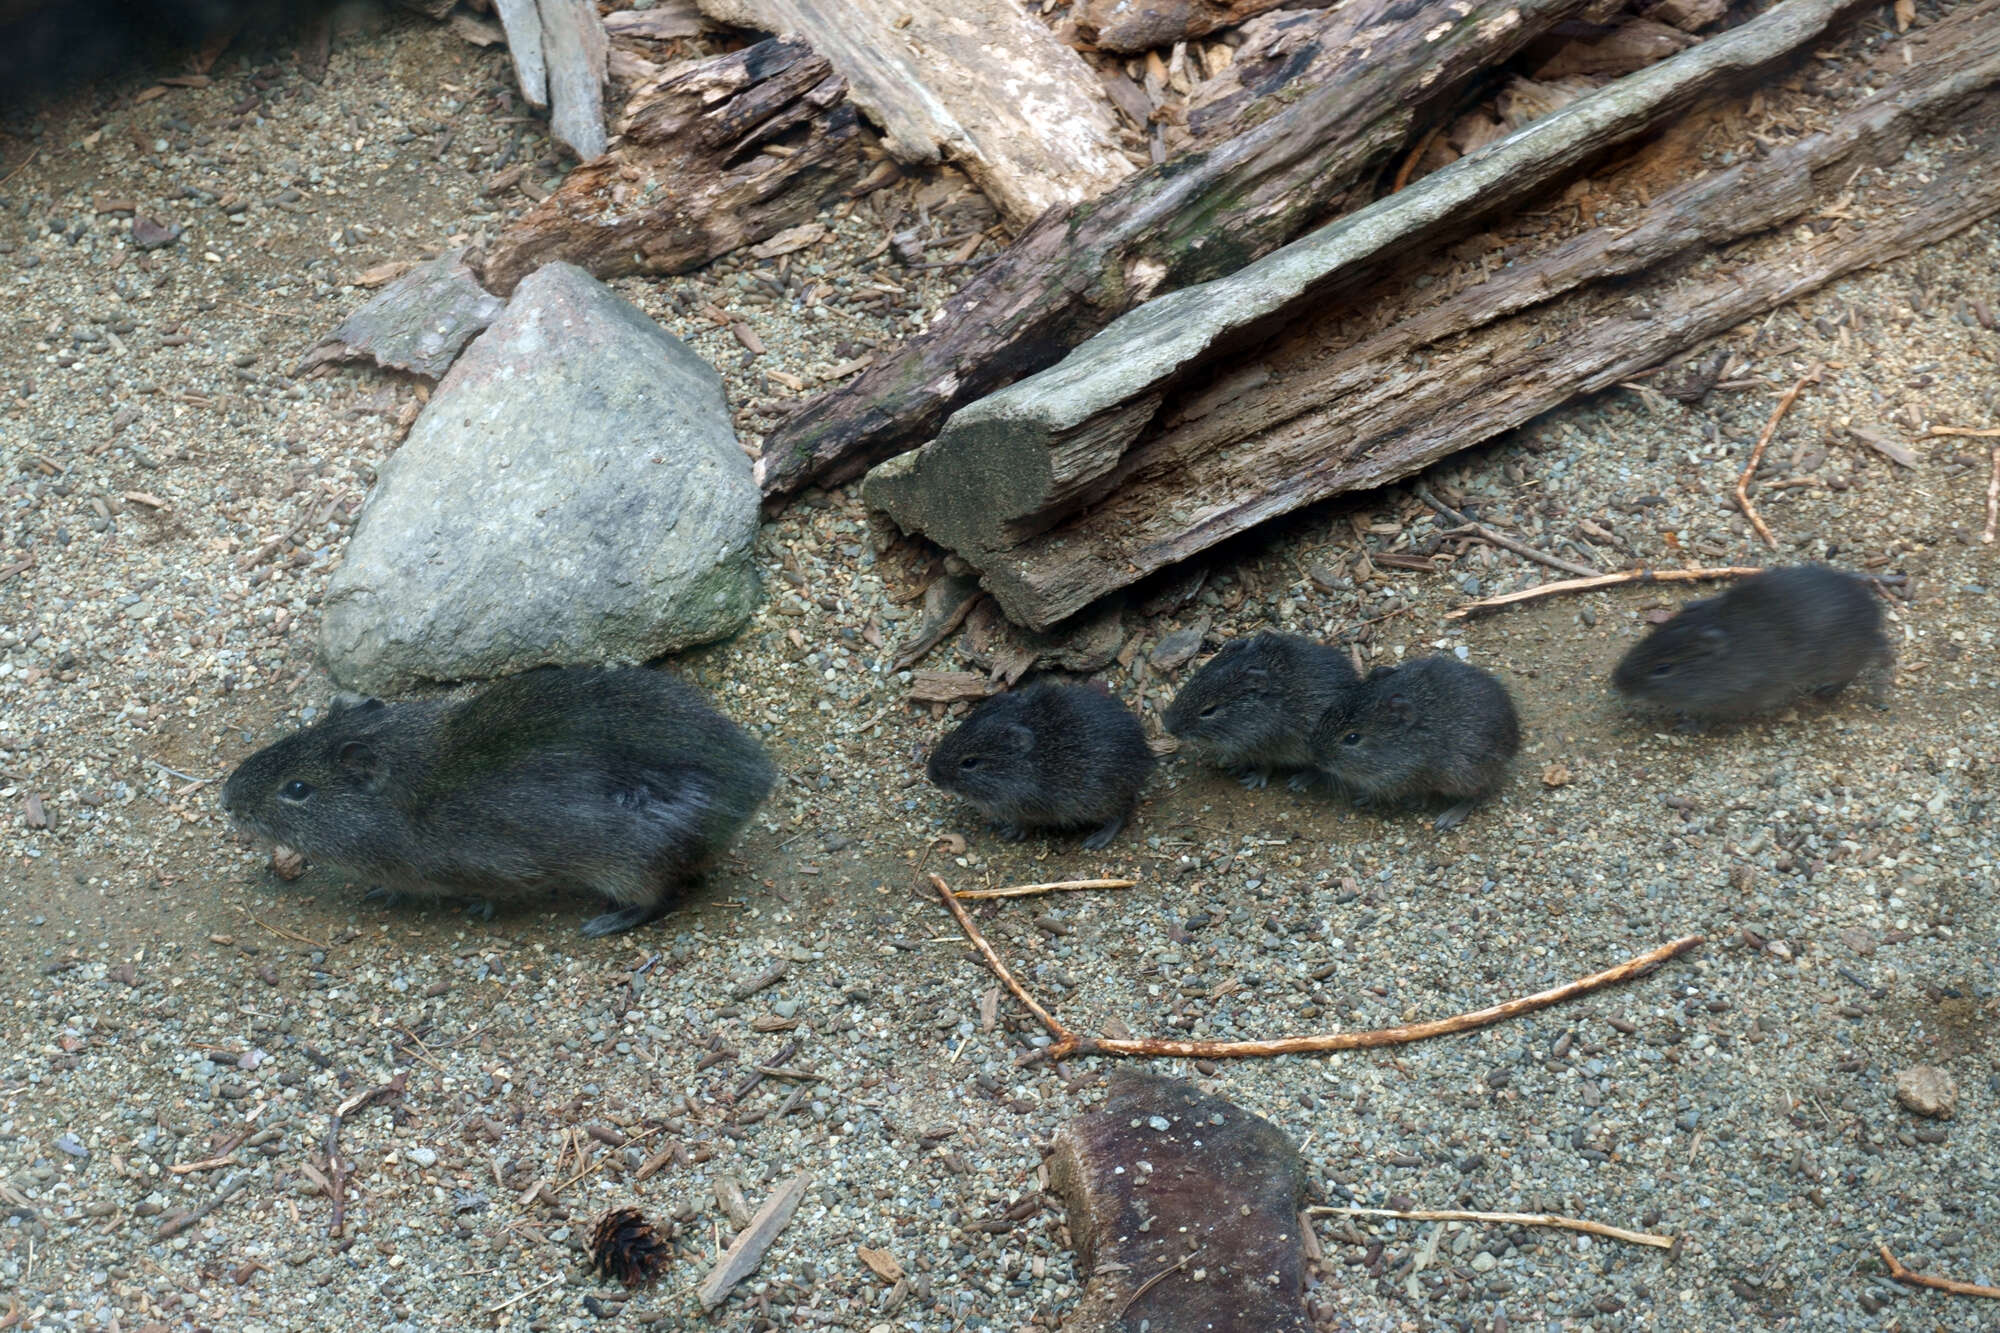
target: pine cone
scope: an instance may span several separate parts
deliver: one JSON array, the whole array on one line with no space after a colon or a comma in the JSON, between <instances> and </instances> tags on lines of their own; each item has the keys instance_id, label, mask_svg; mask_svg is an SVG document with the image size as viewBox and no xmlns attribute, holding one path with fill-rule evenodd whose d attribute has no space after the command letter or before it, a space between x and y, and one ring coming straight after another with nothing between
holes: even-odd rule
<instances>
[{"instance_id":1,"label":"pine cone","mask_svg":"<svg viewBox=\"0 0 2000 1333\"><path fill-rule=\"evenodd\" d=\"M650 1284L665 1269L672 1256L671 1247L639 1209L627 1207L612 1210L602 1217L593 1230L590 1247L593 1266L598 1272L615 1279L630 1289Z\"/></svg>"}]
</instances>

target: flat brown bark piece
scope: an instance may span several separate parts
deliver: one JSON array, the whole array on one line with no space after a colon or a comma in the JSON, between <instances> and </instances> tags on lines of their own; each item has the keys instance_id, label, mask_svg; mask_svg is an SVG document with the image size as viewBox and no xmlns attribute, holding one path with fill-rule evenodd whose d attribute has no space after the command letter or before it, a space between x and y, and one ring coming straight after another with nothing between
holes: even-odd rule
<instances>
[{"instance_id":1,"label":"flat brown bark piece","mask_svg":"<svg viewBox=\"0 0 2000 1333\"><path fill-rule=\"evenodd\" d=\"M1051 625L1101 597L1271 518L1340 492L1384 485L1583 394L1593 393L1852 271L1906 255L2000 210L2000 0L1981 0L1914 36L1910 66L1896 53L1876 76L1884 91L1815 134L1675 188L1617 226L1593 229L1468 286L1452 258L1429 261L1430 284L1419 286L1420 260L1273 345L1255 362L1251 384L1222 410L1189 419L1177 405L1200 399L1202 380L1162 408L1163 428L1116 458L1108 499L1005 551L989 554L982 582L1011 617L1030 626ZM1820 214L1851 188L1865 227Z\"/></svg>"},{"instance_id":2,"label":"flat brown bark piece","mask_svg":"<svg viewBox=\"0 0 2000 1333\"><path fill-rule=\"evenodd\" d=\"M593 0L537 0L542 22L543 53L546 58L552 134L586 161L600 156L607 145L602 91L607 71L608 40Z\"/></svg>"},{"instance_id":3,"label":"flat brown bark piece","mask_svg":"<svg viewBox=\"0 0 2000 1333\"><path fill-rule=\"evenodd\" d=\"M464 262L464 249L452 249L398 277L350 315L333 333L309 350L292 372L294 376L327 362L365 360L436 380L441 378L468 341L495 320L505 303L480 287Z\"/></svg>"},{"instance_id":4,"label":"flat brown bark piece","mask_svg":"<svg viewBox=\"0 0 2000 1333\"><path fill-rule=\"evenodd\" d=\"M1025 225L1052 207L1095 198L1133 172L1133 164L1118 147L1118 132L1092 70L1016 0L699 0L704 13L725 22L804 39L849 81L855 106L883 129L890 154L908 163L954 162L966 171L999 211L1016 225Z\"/></svg>"},{"instance_id":5,"label":"flat brown bark piece","mask_svg":"<svg viewBox=\"0 0 2000 1333\"><path fill-rule=\"evenodd\" d=\"M483 273L490 287L505 294L528 272L553 259L567 260L601 277L686 271L737 248L810 220L858 177L864 146L843 83L825 59L797 40L769 40L730 54L676 69L633 93L615 149L574 169L555 192L511 225L489 247ZM762 153L762 145L784 141L784 156Z\"/></svg>"},{"instance_id":6,"label":"flat brown bark piece","mask_svg":"<svg viewBox=\"0 0 2000 1333\"><path fill-rule=\"evenodd\" d=\"M767 496L785 496L811 482L836 484L931 437L952 410L1052 363L1126 311L1157 295L1226 274L1297 236L1332 210L1361 175L1405 142L1418 111L1455 96L1465 81L1584 7L1584 0L1347 0L1321 44L1341 56L1321 66L1319 83L1294 83L1281 110L1216 147L1141 172L1086 208L1047 214L949 300L932 327L840 389L814 400L767 437L758 475Z\"/></svg>"},{"instance_id":7,"label":"flat brown bark piece","mask_svg":"<svg viewBox=\"0 0 2000 1333\"><path fill-rule=\"evenodd\" d=\"M1085 0L1074 10L1078 33L1084 40L1102 49L1128 53L1169 46L1178 41L1239 24L1252 17L1286 3L1295 8L1323 7L1333 0Z\"/></svg>"},{"instance_id":8,"label":"flat brown bark piece","mask_svg":"<svg viewBox=\"0 0 2000 1333\"><path fill-rule=\"evenodd\" d=\"M709 26L694 0L665 0L649 9L618 11L604 16L604 25L609 35L635 37L659 40L696 36L706 30Z\"/></svg>"},{"instance_id":9,"label":"flat brown bark piece","mask_svg":"<svg viewBox=\"0 0 2000 1333\"><path fill-rule=\"evenodd\" d=\"M1502 318L1611 273L1632 273L1715 239L1761 231L1771 210L1798 212L1813 186L1793 181L1790 205L1738 189L1643 211L1659 234L1656 252L1637 258L1631 231L1589 233L1561 253L1556 273L1516 255L1493 278L1439 307L1440 294L1466 287L1456 254L1434 256L1453 229L1565 178L1582 162L1684 110L1692 100L1813 41L1851 0L1791 0L1744 26L1579 100L1557 113L1229 277L1157 300L1125 317L1057 366L958 413L931 446L877 468L865 489L869 503L965 556L1012 619L1041 629L1102 595L1273 516L1350 486L1381 484L1562 402L1588 380L1574 311L1561 310L1515 345ZM1607 301L1637 326L1602 346L1625 370L1624 348L1642 344L1672 351L1707 334L1659 343L1672 321L1631 319L1626 307ZM1278 336L1287 324L1309 330L1286 341L1291 360L1231 361L1230 352ZM1563 388L1522 411L1521 363L1544 364ZM1457 361L1461 334L1496 327L1498 343ZM1296 463L1245 445L1284 439L1298 455ZM1938 83L1942 72L1926 69L1910 77ZM1328 463L1352 457L1354 476ZM1458 375L1439 373L1444 354Z\"/></svg>"},{"instance_id":10,"label":"flat brown bark piece","mask_svg":"<svg viewBox=\"0 0 2000 1333\"><path fill-rule=\"evenodd\" d=\"M697 1295L704 1311L711 1310L724 1302L737 1284L757 1268L772 1243L791 1219L813 1181L809 1173L800 1173L779 1185L735 1238L716 1265L700 1284Z\"/></svg>"},{"instance_id":11,"label":"flat brown bark piece","mask_svg":"<svg viewBox=\"0 0 2000 1333\"><path fill-rule=\"evenodd\" d=\"M1065 1199L1078 1272L1087 1275L1083 1297L1062 1327L1084 1333L1148 1329L1150 1333L1304 1333L1310 1326L1303 1313L1304 1262L1299 1210L1304 1184L1304 1167L1287 1135L1269 1122L1179 1079L1122 1072L1114 1075L1105 1105L1070 1122L1060 1130L1048 1165L1051 1187Z\"/></svg>"}]
</instances>

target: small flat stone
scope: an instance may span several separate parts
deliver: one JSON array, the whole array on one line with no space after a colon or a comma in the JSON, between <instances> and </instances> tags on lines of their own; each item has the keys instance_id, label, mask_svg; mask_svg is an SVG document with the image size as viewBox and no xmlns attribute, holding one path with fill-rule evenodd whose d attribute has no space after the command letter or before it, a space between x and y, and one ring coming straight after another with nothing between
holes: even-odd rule
<instances>
[{"instance_id":1,"label":"small flat stone","mask_svg":"<svg viewBox=\"0 0 2000 1333\"><path fill-rule=\"evenodd\" d=\"M1936 1066L1922 1065L1901 1070L1896 1077L1896 1096L1905 1108L1918 1115L1940 1119L1949 1119L1954 1114L1958 1092L1955 1080L1949 1072Z\"/></svg>"}]
</instances>

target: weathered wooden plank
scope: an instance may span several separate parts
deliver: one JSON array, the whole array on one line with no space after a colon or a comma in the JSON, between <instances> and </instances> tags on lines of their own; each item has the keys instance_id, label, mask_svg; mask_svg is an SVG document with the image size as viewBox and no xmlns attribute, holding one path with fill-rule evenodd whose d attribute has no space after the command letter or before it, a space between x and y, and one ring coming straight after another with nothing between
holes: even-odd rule
<instances>
[{"instance_id":1,"label":"weathered wooden plank","mask_svg":"<svg viewBox=\"0 0 2000 1333\"><path fill-rule=\"evenodd\" d=\"M587 161L603 153L607 143L602 93L607 68L608 40L593 0L538 0L542 21L543 52L546 59L552 134Z\"/></svg>"},{"instance_id":2,"label":"weathered wooden plank","mask_svg":"<svg viewBox=\"0 0 2000 1333\"><path fill-rule=\"evenodd\" d=\"M509 53L523 97L533 107L545 110L548 106L547 64L544 58L541 15L536 0L494 0L498 15L506 35Z\"/></svg>"},{"instance_id":3,"label":"weathered wooden plank","mask_svg":"<svg viewBox=\"0 0 2000 1333\"><path fill-rule=\"evenodd\" d=\"M855 107L883 129L887 150L906 163L953 162L965 170L1004 216L1023 226L1053 207L1096 198L1135 169L1118 145L1118 132L1090 68L1015 0L700 0L703 11L718 20L803 38L848 80Z\"/></svg>"}]
</instances>

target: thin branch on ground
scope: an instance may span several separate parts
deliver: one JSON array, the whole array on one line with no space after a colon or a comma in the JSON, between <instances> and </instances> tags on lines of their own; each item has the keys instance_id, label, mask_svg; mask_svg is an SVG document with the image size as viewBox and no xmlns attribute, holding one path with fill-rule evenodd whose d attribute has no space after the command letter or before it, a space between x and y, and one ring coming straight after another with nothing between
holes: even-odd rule
<instances>
[{"instance_id":1,"label":"thin branch on ground","mask_svg":"<svg viewBox=\"0 0 2000 1333\"><path fill-rule=\"evenodd\" d=\"M1139 1286L1127 1300L1113 1323L1122 1322L1124 1316L1138 1300L1154 1287L1171 1275L1185 1267L1200 1254L1201 1250L1197 1249L1188 1253L1172 1265L1156 1274Z\"/></svg>"},{"instance_id":2,"label":"thin branch on ground","mask_svg":"<svg viewBox=\"0 0 2000 1333\"><path fill-rule=\"evenodd\" d=\"M1419 486L1413 489L1414 495L1426 505L1455 524L1470 530L1483 540L1555 569L1585 577L1596 575L1599 571L1542 551L1511 538L1486 525L1477 522L1440 502L1427 488Z\"/></svg>"},{"instance_id":3,"label":"thin branch on ground","mask_svg":"<svg viewBox=\"0 0 2000 1333\"><path fill-rule=\"evenodd\" d=\"M1745 577L1763 572L1762 567L1717 567L1671 570L1633 569L1544 584L1475 601L1445 613L1445 619L1457 619L1505 606L1560 594L1587 591L1629 583L1686 582Z\"/></svg>"},{"instance_id":4,"label":"thin branch on ground","mask_svg":"<svg viewBox=\"0 0 2000 1333\"><path fill-rule=\"evenodd\" d=\"M1982 543L1991 544L1996 541L1996 530L2000 530L2000 446L1996 446L1991 453L1991 472L1987 490L1986 521L1982 536Z\"/></svg>"},{"instance_id":5,"label":"thin branch on ground","mask_svg":"<svg viewBox=\"0 0 2000 1333\"><path fill-rule=\"evenodd\" d=\"M1052 892L1131 888L1138 882L1130 879L1087 879L1022 885L1000 888L957 891L954 896L961 901L983 900L1040 895Z\"/></svg>"},{"instance_id":6,"label":"thin branch on ground","mask_svg":"<svg viewBox=\"0 0 2000 1333\"><path fill-rule=\"evenodd\" d=\"M406 1069L385 1083L355 1094L339 1105L331 1115L324 1146L329 1181L332 1187L332 1204L328 1227L329 1235L336 1239L342 1236L346 1208L345 1186L350 1173L339 1157L338 1139L345 1117L375 1102L404 1095L409 1075Z\"/></svg>"},{"instance_id":7,"label":"thin branch on ground","mask_svg":"<svg viewBox=\"0 0 2000 1333\"><path fill-rule=\"evenodd\" d=\"M1116 1039L1078 1036L1045 1010L1012 975L940 875L928 877L961 928L1002 984L1037 1017L1055 1040L1052 1045L1029 1058L1057 1061L1079 1055L1118 1055L1202 1059L1243 1058L1342 1051L1403 1044L1473 1029L1538 1010L1598 989L1647 974L1651 969L1705 942L1700 934L1683 937L1605 970L1555 988L1449 1018L1368 1031L1240 1041L1211 1041L1152 1038Z\"/></svg>"},{"instance_id":8,"label":"thin branch on ground","mask_svg":"<svg viewBox=\"0 0 2000 1333\"><path fill-rule=\"evenodd\" d=\"M990 968L1005 987L1030 1010L1057 1040L1058 1045L1075 1045L1077 1038L1036 1001L1015 978L982 935L956 896L939 874L931 873L929 878L962 930L980 952Z\"/></svg>"},{"instance_id":9,"label":"thin branch on ground","mask_svg":"<svg viewBox=\"0 0 2000 1333\"><path fill-rule=\"evenodd\" d=\"M1584 1232L1630 1243L1665 1249L1674 1248L1675 1237L1629 1230L1589 1220L1550 1214L1493 1212L1454 1210L1406 1210L1360 1207L1312 1206L1305 1210L1308 1215L1374 1216L1420 1221L1467 1221L1506 1225L1552 1227Z\"/></svg>"},{"instance_id":10,"label":"thin branch on ground","mask_svg":"<svg viewBox=\"0 0 2000 1333\"><path fill-rule=\"evenodd\" d=\"M1737 483L1735 496L1741 509L1768 546L1776 550L1778 544L1773 534L1749 499L1748 487L1779 424L1806 385L1820 381L1824 365L1817 363L1785 392L1763 430Z\"/></svg>"},{"instance_id":11,"label":"thin branch on ground","mask_svg":"<svg viewBox=\"0 0 2000 1333\"><path fill-rule=\"evenodd\" d=\"M1904 1284L1925 1287L1954 1294L1995 1299L2000 1299L2000 1288L1914 1272L1904 1267L1893 1255L1886 1244L1878 1241L1878 1249L1889 1269L1889 1278Z\"/></svg>"},{"instance_id":12,"label":"thin branch on ground","mask_svg":"<svg viewBox=\"0 0 2000 1333\"><path fill-rule=\"evenodd\" d=\"M2000 438L2000 428L1976 428L1941 426L1932 426L1928 433L1933 436L1949 436L1983 438Z\"/></svg>"}]
</instances>

